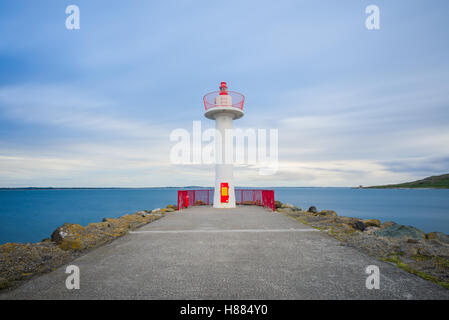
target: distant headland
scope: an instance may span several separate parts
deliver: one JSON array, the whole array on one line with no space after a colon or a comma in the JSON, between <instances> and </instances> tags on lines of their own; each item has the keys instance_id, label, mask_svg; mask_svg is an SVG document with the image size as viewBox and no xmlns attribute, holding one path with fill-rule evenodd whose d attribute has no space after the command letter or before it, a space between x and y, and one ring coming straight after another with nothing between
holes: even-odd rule
<instances>
[{"instance_id":1,"label":"distant headland","mask_svg":"<svg viewBox=\"0 0 449 320\"><path fill-rule=\"evenodd\" d=\"M377 186L364 187L362 188L380 189L403 188L424 188L445 189L449 189L449 174L442 174L444 175L434 176L429 177L416 181L403 183Z\"/></svg>"}]
</instances>

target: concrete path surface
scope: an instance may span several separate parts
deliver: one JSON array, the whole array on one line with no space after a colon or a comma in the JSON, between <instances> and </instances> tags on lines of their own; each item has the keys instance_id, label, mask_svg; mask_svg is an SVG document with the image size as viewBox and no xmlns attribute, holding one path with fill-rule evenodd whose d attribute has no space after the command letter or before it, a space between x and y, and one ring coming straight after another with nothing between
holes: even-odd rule
<instances>
[{"instance_id":1,"label":"concrete path surface","mask_svg":"<svg viewBox=\"0 0 449 320\"><path fill-rule=\"evenodd\" d=\"M98 249L92 251L70 263L80 268L80 290L68 290L64 284L67 277L64 266L51 273L32 279L17 289L0 294L0 299L449 299L449 291L390 265L376 260L355 249L342 245L339 241L279 213L273 213L258 207L240 207L236 209L221 210L208 207L198 207L168 214L163 218ZM364 269L370 265L377 265L380 269L380 290L368 290L365 285L367 275Z\"/></svg>"}]
</instances>

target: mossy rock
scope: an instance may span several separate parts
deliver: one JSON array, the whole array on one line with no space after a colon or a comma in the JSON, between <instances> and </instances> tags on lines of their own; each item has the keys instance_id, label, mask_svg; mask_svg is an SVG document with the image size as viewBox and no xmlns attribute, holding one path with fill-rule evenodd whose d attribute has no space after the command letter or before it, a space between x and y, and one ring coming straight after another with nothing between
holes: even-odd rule
<instances>
[{"instance_id":1,"label":"mossy rock","mask_svg":"<svg viewBox=\"0 0 449 320\"><path fill-rule=\"evenodd\" d=\"M0 277L0 290L5 289L11 286L12 284L11 282L4 278Z\"/></svg>"},{"instance_id":2,"label":"mossy rock","mask_svg":"<svg viewBox=\"0 0 449 320\"><path fill-rule=\"evenodd\" d=\"M377 230L375 233L378 236L396 238L401 238L406 237L404 238L419 239L424 239L425 237L425 233L421 230L411 226L407 226L398 224L395 224L388 227Z\"/></svg>"},{"instance_id":3,"label":"mossy rock","mask_svg":"<svg viewBox=\"0 0 449 320\"><path fill-rule=\"evenodd\" d=\"M279 212L285 213L289 213L293 212L293 209L289 208L277 208L276 211Z\"/></svg>"},{"instance_id":4,"label":"mossy rock","mask_svg":"<svg viewBox=\"0 0 449 320\"><path fill-rule=\"evenodd\" d=\"M396 225L396 223L392 221L387 221L383 223L382 223L380 227L383 228L387 228L391 226Z\"/></svg>"},{"instance_id":5,"label":"mossy rock","mask_svg":"<svg viewBox=\"0 0 449 320\"><path fill-rule=\"evenodd\" d=\"M381 222L377 219L366 219L361 221L365 224L366 227L379 227L381 226Z\"/></svg>"},{"instance_id":6,"label":"mossy rock","mask_svg":"<svg viewBox=\"0 0 449 320\"><path fill-rule=\"evenodd\" d=\"M432 240L432 239L440 241L440 242L449 244L449 237L447 234L440 232L430 232L430 233L426 235L426 239L428 239Z\"/></svg>"},{"instance_id":7,"label":"mossy rock","mask_svg":"<svg viewBox=\"0 0 449 320\"><path fill-rule=\"evenodd\" d=\"M63 240L59 245L59 247L63 250L67 250L81 251L87 248L85 246L83 243L80 239L66 239L68 240Z\"/></svg>"},{"instance_id":8,"label":"mossy rock","mask_svg":"<svg viewBox=\"0 0 449 320\"><path fill-rule=\"evenodd\" d=\"M331 210L323 210L315 214L318 216L333 217L338 217L338 215L335 211Z\"/></svg>"},{"instance_id":9,"label":"mossy rock","mask_svg":"<svg viewBox=\"0 0 449 320\"><path fill-rule=\"evenodd\" d=\"M275 208L277 209L282 207L282 202L280 201L275 201Z\"/></svg>"}]
</instances>

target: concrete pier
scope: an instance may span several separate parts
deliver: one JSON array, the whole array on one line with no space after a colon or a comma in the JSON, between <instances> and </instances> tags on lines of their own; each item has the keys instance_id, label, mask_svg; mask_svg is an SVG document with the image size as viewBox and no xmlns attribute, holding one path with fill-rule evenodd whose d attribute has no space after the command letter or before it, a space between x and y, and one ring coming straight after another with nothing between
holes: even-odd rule
<instances>
[{"instance_id":1,"label":"concrete pier","mask_svg":"<svg viewBox=\"0 0 449 320\"><path fill-rule=\"evenodd\" d=\"M92 251L70 263L80 268L80 290L68 290L65 285L65 266L51 273L32 279L17 289L0 294L0 299L449 299L449 291L387 263L381 262L355 249L342 245L339 241L283 215L258 207L251 206L225 210L208 207L195 207L178 212L168 213L164 218L143 227L109 244ZM370 265L377 265L380 269L380 290L368 290L365 285L367 275L364 269Z\"/></svg>"}]
</instances>

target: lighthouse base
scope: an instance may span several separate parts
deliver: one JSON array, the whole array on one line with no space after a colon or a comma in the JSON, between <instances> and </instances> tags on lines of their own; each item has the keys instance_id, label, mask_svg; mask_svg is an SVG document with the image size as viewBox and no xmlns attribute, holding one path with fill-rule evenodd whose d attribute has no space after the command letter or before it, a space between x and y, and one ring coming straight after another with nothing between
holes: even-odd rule
<instances>
[{"instance_id":1,"label":"lighthouse base","mask_svg":"<svg viewBox=\"0 0 449 320\"><path fill-rule=\"evenodd\" d=\"M216 182L214 192L214 198L213 207L216 208L224 208L222 209L231 208L235 208L236 206L235 192L234 185L232 182Z\"/></svg>"}]
</instances>

